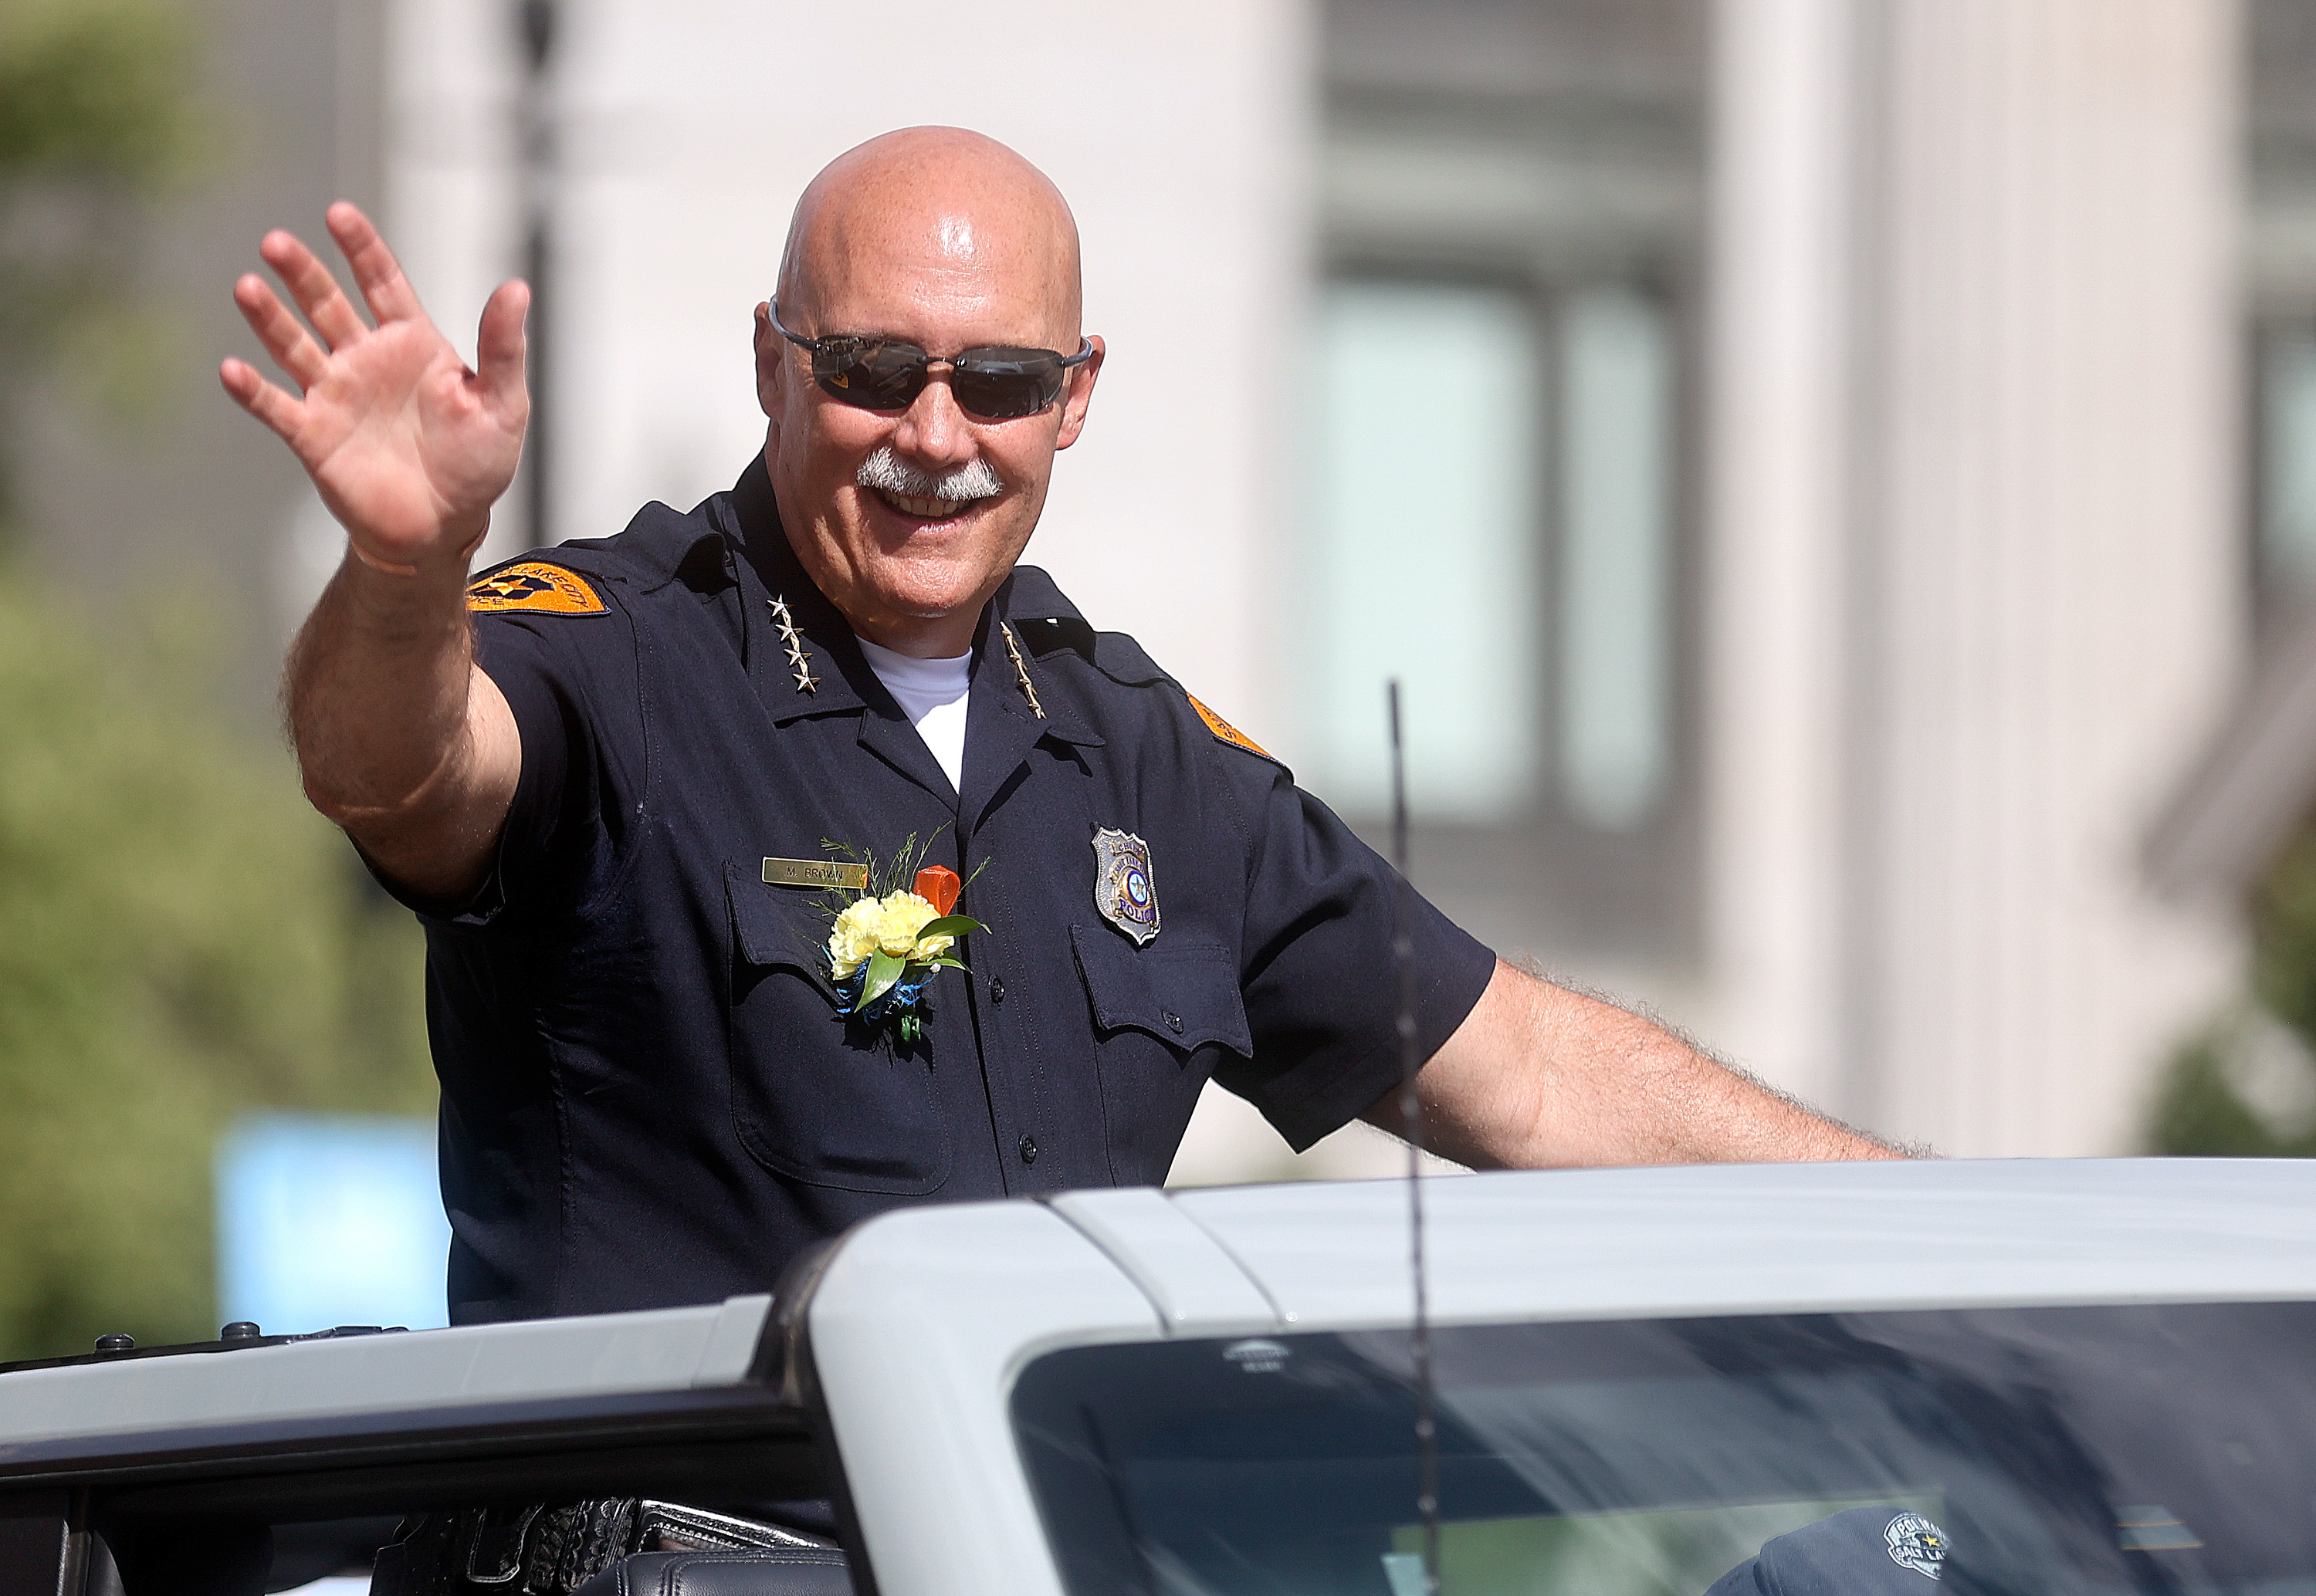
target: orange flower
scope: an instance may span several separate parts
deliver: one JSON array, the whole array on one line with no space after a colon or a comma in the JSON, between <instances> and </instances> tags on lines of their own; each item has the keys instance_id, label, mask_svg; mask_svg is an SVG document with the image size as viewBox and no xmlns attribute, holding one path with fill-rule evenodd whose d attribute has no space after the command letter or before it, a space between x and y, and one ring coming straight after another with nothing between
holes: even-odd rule
<instances>
[{"instance_id":1,"label":"orange flower","mask_svg":"<svg viewBox=\"0 0 2316 1596\"><path fill-rule=\"evenodd\" d=\"M947 916L952 912L961 891L961 882L956 873L943 866L932 865L920 869L913 884L915 894L932 905L939 916Z\"/></svg>"}]
</instances>

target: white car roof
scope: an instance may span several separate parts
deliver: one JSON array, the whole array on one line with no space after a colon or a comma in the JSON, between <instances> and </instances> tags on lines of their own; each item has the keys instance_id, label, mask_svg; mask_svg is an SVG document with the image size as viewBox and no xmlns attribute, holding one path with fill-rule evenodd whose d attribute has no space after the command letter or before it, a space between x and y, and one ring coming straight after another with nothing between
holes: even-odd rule
<instances>
[{"instance_id":1,"label":"white car roof","mask_svg":"<svg viewBox=\"0 0 2316 1596\"><path fill-rule=\"evenodd\" d=\"M2118 1160L1693 1167L1450 1176L1423 1182L1431 1309L1439 1323L1965 1305L2316 1299L2316 1162ZM824 1388L879 1393L900 1446L920 1443L934 1411L966 1400L985 1428L1020 1364L1044 1350L1082 1343L1403 1325L1411 1306L1406 1184L1380 1181L1162 1192L1138 1189L896 1210L862 1226L840 1246L808 1308ZM776 1405L777 1348L760 1346L771 1306L761 1296L720 1305L0 1373L0 1473L267 1435L409 1432L471 1423L478 1414L672 1411L719 1390Z\"/></svg>"},{"instance_id":2,"label":"white car roof","mask_svg":"<svg viewBox=\"0 0 2316 1596\"><path fill-rule=\"evenodd\" d=\"M855 1503L883 1591L968 1596L1060 1596L1057 1576L1021 1549L1042 1544L1037 1512L1017 1467L991 1466L1014 1455L1007 1401L1019 1371L1041 1352L1093 1343L1404 1326L1412 1316L1407 1186L1378 1181L1157 1193L1150 1189L1073 1193L1047 1201L920 1208L881 1216L851 1235L832 1259L807 1307L813 1357L848 1476L875 1482ZM1451 1176L1423 1181L1430 1311L1442 1323L1974 1306L2316 1298L2316 1164L2120 1160L1693 1167Z\"/></svg>"},{"instance_id":3,"label":"white car roof","mask_svg":"<svg viewBox=\"0 0 2316 1596\"><path fill-rule=\"evenodd\" d=\"M1046 1351L1093 1343L1403 1326L1411 1313L1407 1184L1382 1182L1165 1192L1140 1189L899 1210L860 1226L830 1254L812 1287L779 1312L762 1296L707 1307L125 1359L0 1373L0 1485L109 1483L183 1495L185 1511L264 1512L292 1488L342 1513L375 1473L381 1494L524 1448L534 1473L582 1447L653 1438L702 1477L723 1480L730 1459L814 1479L825 1463L791 1394L818 1391L879 1587L890 1596L1062 1596L1012 1436L1010 1396L1021 1368ZM2316 1163L2150 1160L1703 1167L1450 1176L1422 1182L1430 1302L1439 1323L1969 1306L2316 1299ZM783 1369L781 1324L810 1359ZM760 1452L699 1451L718 1434ZM593 1489L580 1459L563 1490Z\"/></svg>"},{"instance_id":4,"label":"white car roof","mask_svg":"<svg viewBox=\"0 0 2316 1596\"><path fill-rule=\"evenodd\" d=\"M2116 1159L1697 1166L1433 1178L1423 1183L1431 1311L1444 1322L1514 1317L1599 1317L1908 1307L2316 1297L2316 1164L2298 1161ZM1291 1185L1177 1192L1169 1202L1223 1247L1276 1308L1281 1327L1403 1323L1412 1312L1405 1183L1371 1182L1328 1189ZM1064 1198L1056 1206L1086 1220L1138 1200L1135 1193L1101 1193ZM1158 1261L1127 1253L1145 1272Z\"/></svg>"}]
</instances>

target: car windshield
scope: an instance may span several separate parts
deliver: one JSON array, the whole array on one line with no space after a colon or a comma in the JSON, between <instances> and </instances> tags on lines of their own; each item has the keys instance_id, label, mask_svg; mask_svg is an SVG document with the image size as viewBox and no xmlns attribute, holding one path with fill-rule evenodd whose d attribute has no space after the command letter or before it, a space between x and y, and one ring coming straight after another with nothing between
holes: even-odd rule
<instances>
[{"instance_id":1,"label":"car windshield","mask_svg":"<svg viewBox=\"0 0 2316 1596\"><path fill-rule=\"evenodd\" d=\"M1463 1326L1435 1330L1440 1590L1448 1596L1675 1596L1896 1592L2200 1592L2316 1593L2316 1304L2266 1303L1923 1311ZM1410 1336L1397 1330L1096 1347L1055 1352L1026 1368L1012 1396L1015 1426L1050 1538L1073 1596L1141 1592L1156 1596L1421 1596L1425 1588Z\"/></svg>"}]
</instances>

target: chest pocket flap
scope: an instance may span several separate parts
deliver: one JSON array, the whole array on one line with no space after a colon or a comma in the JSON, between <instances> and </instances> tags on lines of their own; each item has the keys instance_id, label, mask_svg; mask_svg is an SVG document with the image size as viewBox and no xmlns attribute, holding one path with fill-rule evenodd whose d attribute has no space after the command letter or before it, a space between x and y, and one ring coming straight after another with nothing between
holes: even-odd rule
<instances>
[{"instance_id":1,"label":"chest pocket flap","mask_svg":"<svg viewBox=\"0 0 2316 1596\"><path fill-rule=\"evenodd\" d=\"M782 966L797 971L824 989L832 991L821 950L829 923L804 893L763 883L739 865L726 865L727 890L737 954L745 964L765 968Z\"/></svg>"},{"instance_id":2,"label":"chest pocket flap","mask_svg":"<svg viewBox=\"0 0 2316 1596\"><path fill-rule=\"evenodd\" d=\"M729 1048L731 1112L740 1143L756 1160L780 1175L812 1186L891 1195L924 1195L940 1188L949 1177L950 1147L936 1103L929 1051L895 1053L885 1038L840 1018L822 947L828 924L809 895L753 880L753 873L735 864L726 870L734 935Z\"/></svg>"},{"instance_id":3,"label":"chest pocket flap","mask_svg":"<svg viewBox=\"0 0 2316 1596\"><path fill-rule=\"evenodd\" d=\"M1185 1053L1213 1043L1251 1059L1254 1050L1230 951L1218 946L1159 941L1138 948L1107 927L1079 925L1071 927L1075 956L1089 992L1097 1025L1105 1032L1136 1028Z\"/></svg>"}]
</instances>

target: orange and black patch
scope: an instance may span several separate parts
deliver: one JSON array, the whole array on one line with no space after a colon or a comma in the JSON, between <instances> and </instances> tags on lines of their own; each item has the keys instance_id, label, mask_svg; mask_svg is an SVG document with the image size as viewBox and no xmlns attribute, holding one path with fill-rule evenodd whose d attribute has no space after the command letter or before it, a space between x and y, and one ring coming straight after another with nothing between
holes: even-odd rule
<instances>
[{"instance_id":1,"label":"orange and black patch","mask_svg":"<svg viewBox=\"0 0 2316 1596\"><path fill-rule=\"evenodd\" d=\"M1216 737L1222 740L1275 762L1277 758L1215 713L1196 697L1186 694L1190 705Z\"/></svg>"},{"instance_id":2,"label":"orange and black patch","mask_svg":"<svg viewBox=\"0 0 2316 1596\"><path fill-rule=\"evenodd\" d=\"M527 612L567 615L594 615L607 613L607 606L587 582L567 569L532 560L508 567L473 583L468 590L468 610L480 613Z\"/></svg>"}]
</instances>

